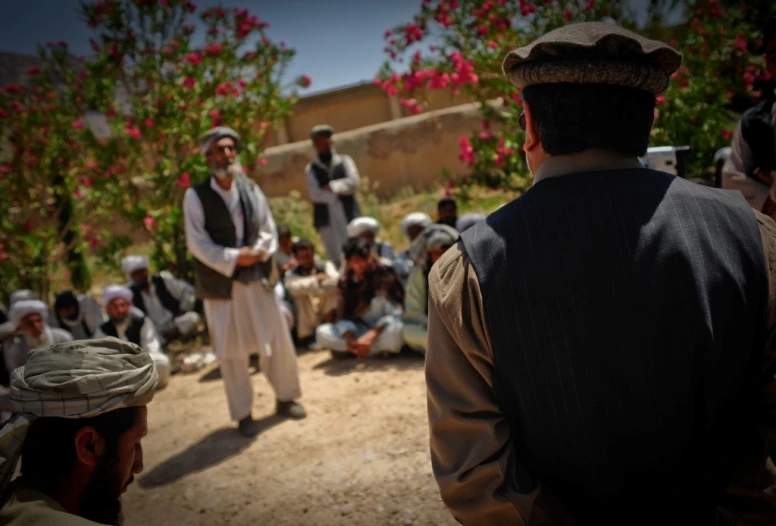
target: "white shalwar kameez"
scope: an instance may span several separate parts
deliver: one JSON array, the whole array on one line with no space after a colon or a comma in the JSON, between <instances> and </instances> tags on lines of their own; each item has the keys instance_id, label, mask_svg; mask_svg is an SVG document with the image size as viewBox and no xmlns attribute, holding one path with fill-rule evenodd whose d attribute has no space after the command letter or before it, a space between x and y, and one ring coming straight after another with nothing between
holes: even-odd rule
<instances>
[{"instance_id":1,"label":"white shalwar kameez","mask_svg":"<svg viewBox=\"0 0 776 526\"><path fill-rule=\"evenodd\" d=\"M329 225L317 229L327 253L327 259L333 262L338 268L342 262L342 249L348 238L347 228L348 220L339 196L355 196L360 180L358 169L350 156L333 153L331 167L343 162L347 174L346 178L329 181L329 190L322 189L311 169L311 164L317 164L323 168L329 170L326 166L317 159L306 166L306 176L310 198L313 203L327 205L329 218Z\"/></svg>"},{"instance_id":2,"label":"white shalwar kameez","mask_svg":"<svg viewBox=\"0 0 776 526\"><path fill-rule=\"evenodd\" d=\"M288 402L300 397L301 392L295 351L285 317L281 314L281 305L273 290L269 290L259 281L246 284L233 280L231 300L205 299L203 303L212 344L219 361L229 406L231 418L238 421L251 415L253 392L249 371L249 356L259 352L261 369L273 389L279 402ZM186 237L188 249L198 260L226 276L232 277L240 249L221 246L214 243L204 228L204 210L195 190L189 188L184 199ZM267 208L265 224L261 225L258 239L252 249L267 259L279 248L275 223L264 196L259 187L254 185L259 205ZM211 177L211 187L221 196L230 212L235 229L238 247L242 245L244 226L238 190L234 181L229 191L224 191Z\"/></svg>"}]
</instances>

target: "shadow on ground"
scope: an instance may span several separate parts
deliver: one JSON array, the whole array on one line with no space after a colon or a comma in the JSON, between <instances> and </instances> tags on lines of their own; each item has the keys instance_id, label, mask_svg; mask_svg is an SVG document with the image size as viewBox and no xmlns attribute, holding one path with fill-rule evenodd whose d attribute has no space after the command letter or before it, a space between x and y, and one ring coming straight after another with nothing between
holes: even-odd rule
<instances>
[{"instance_id":1,"label":"shadow on ground","mask_svg":"<svg viewBox=\"0 0 776 526\"><path fill-rule=\"evenodd\" d=\"M247 449L257 438L245 438L237 432L236 427L220 429L205 437L199 442L191 446L184 451L168 459L154 468L147 474L141 477L138 481L140 487L146 489L171 484L191 474L202 471L219 464ZM261 424L259 435L286 420L284 417L274 414L257 421Z\"/></svg>"},{"instance_id":2,"label":"shadow on ground","mask_svg":"<svg viewBox=\"0 0 776 526\"><path fill-rule=\"evenodd\" d=\"M200 383L213 381L222 379L220 368L217 364L215 367L200 377L199 381ZM250 374L252 376L257 374L261 372L259 364L259 360L258 355L252 355L249 362Z\"/></svg>"},{"instance_id":3,"label":"shadow on ground","mask_svg":"<svg viewBox=\"0 0 776 526\"><path fill-rule=\"evenodd\" d=\"M399 355L393 356L386 358L369 358L359 359L355 358L343 359L339 359L331 358L314 366L314 370L323 370L325 374L332 376L342 376L347 374L369 372L392 370L401 370L424 369L424 355L411 351L405 348Z\"/></svg>"}]
</instances>

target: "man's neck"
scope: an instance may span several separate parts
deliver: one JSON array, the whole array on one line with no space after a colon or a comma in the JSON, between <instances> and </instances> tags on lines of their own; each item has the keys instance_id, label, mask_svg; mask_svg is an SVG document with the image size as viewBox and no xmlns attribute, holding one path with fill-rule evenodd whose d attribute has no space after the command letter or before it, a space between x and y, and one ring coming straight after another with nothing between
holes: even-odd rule
<instances>
[{"instance_id":1,"label":"man's neck","mask_svg":"<svg viewBox=\"0 0 776 526\"><path fill-rule=\"evenodd\" d=\"M594 148L577 153L566 155L552 156L539 167L534 175L534 185L545 179L578 173L609 170L630 169L643 167L636 156L631 156L605 149Z\"/></svg>"},{"instance_id":2,"label":"man's neck","mask_svg":"<svg viewBox=\"0 0 776 526\"><path fill-rule=\"evenodd\" d=\"M234 180L230 178L226 178L222 179L214 175L212 177L218 186L225 191L229 191L231 188Z\"/></svg>"}]
</instances>

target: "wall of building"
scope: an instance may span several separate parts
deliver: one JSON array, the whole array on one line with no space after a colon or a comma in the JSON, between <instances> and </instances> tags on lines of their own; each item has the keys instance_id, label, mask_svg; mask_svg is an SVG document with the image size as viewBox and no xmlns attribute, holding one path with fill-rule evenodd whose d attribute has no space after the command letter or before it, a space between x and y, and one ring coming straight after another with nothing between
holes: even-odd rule
<instances>
[{"instance_id":1,"label":"wall of building","mask_svg":"<svg viewBox=\"0 0 776 526\"><path fill-rule=\"evenodd\" d=\"M334 135L336 151L352 156L362 176L369 178L372 183L380 183L375 192L382 197L387 197L408 186L416 190L438 187L441 183L440 175L445 169L453 176L465 176L468 170L459 160L459 138L480 128L481 121L478 104L470 103L454 107L402 118ZM297 142L268 148L265 152L268 165L261 167L256 177L268 197L287 195L292 190L300 191L303 195L307 195L306 182L304 170L307 163L314 157L314 152L308 139Z\"/></svg>"}]
</instances>

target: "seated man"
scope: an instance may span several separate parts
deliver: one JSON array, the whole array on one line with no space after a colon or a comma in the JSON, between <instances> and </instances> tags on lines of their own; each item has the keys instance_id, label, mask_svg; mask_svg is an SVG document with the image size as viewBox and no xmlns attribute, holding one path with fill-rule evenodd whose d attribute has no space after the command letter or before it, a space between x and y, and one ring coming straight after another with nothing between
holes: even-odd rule
<instances>
[{"instance_id":1,"label":"seated man","mask_svg":"<svg viewBox=\"0 0 776 526\"><path fill-rule=\"evenodd\" d=\"M453 197L445 197L439 201L437 205L438 219L437 224L445 224L453 228L456 228L456 226L458 215L457 203Z\"/></svg>"},{"instance_id":2,"label":"seated man","mask_svg":"<svg viewBox=\"0 0 776 526\"><path fill-rule=\"evenodd\" d=\"M412 244L410 250L415 261L415 267L410 275L406 292L405 302L403 336L405 343L414 350L425 354L427 342L428 306L428 276L432 266L449 248L455 244L459 236L458 231L443 224L434 224L425 229Z\"/></svg>"},{"instance_id":3,"label":"seated man","mask_svg":"<svg viewBox=\"0 0 776 526\"><path fill-rule=\"evenodd\" d=\"M293 251L294 242L292 238L292 234L290 228L285 225L280 225L277 227L278 239L278 249L274 256L276 265L277 265L281 280L287 272L297 264Z\"/></svg>"},{"instance_id":4,"label":"seated man","mask_svg":"<svg viewBox=\"0 0 776 526\"><path fill-rule=\"evenodd\" d=\"M109 320L102 324L96 333L95 338L113 337L137 345L150 355L159 373L159 388L167 385L171 369L170 359L164 354L152 321L136 308L130 304L133 294L129 288L118 285L109 285L103 292L102 301Z\"/></svg>"},{"instance_id":5,"label":"seated man","mask_svg":"<svg viewBox=\"0 0 776 526\"><path fill-rule=\"evenodd\" d=\"M98 524L123 524L121 495L143 469L142 440L147 431L147 405L153 396L157 380L157 373L150 358L137 347L114 340L91 340L58 344L46 350L32 354L26 365L15 372L11 381L10 396L17 414L0 432L4 461L0 466L0 524L12 526L34 525L47 526L94 526ZM21 459L21 476L11 482L20 455Z\"/></svg>"},{"instance_id":6,"label":"seated man","mask_svg":"<svg viewBox=\"0 0 776 526\"><path fill-rule=\"evenodd\" d=\"M411 244L425 228L432 224L431 218L425 213L416 212L405 217L400 224L400 228ZM395 260L393 266L405 286L408 278L414 265L409 249L400 253Z\"/></svg>"},{"instance_id":7,"label":"seated man","mask_svg":"<svg viewBox=\"0 0 776 526\"><path fill-rule=\"evenodd\" d=\"M382 264L377 261L367 241L362 236L348 239L344 247L344 254L346 262L345 275L340 278L337 317L337 322L324 324L318 327L315 340L320 347L330 349L334 358L345 358L350 354L360 357L375 355L398 354L403 346L401 314L404 297L404 290L395 272L391 267Z\"/></svg>"},{"instance_id":8,"label":"seated man","mask_svg":"<svg viewBox=\"0 0 776 526\"><path fill-rule=\"evenodd\" d=\"M77 295L69 290L57 294L55 300L54 311L49 317L49 323L51 327L62 329L70 333L75 340L91 339L96 331L103 322L103 312L96 300L86 295Z\"/></svg>"},{"instance_id":9,"label":"seated man","mask_svg":"<svg viewBox=\"0 0 776 526\"><path fill-rule=\"evenodd\" d=\"M122 267L131 279L132 304L150 318L163 341L163 346L183 336L193 336L197 334L200 317L194 310L197 298L194 286L182 280L174 278L169 272L164 272L150 276L148 270L148 258L144 256L127 256L122 263Z\"/></svg>"},{"instance_id":10,"label":"seated man","mask_svg":"<svg viewBox=\"0 0 776 526\"><path fill-rule=\"evenodd\" d=\"M36 299L26 299L13 302L9 313L10 321L17 330L11 340L7 340L3 347L3 352L6 369L9 375L17 368L25 364L29 356L30 351L41 348L45 348L55 344L67 342L73 339L69 333L61 329L49 327L46 322L48 311L46 304Z\"/></svg>"},{"instance_id":11,"label":"seated man","mask_svg":"<svg viewBox=\"0 0 776 526\"><path fill-rule=\"evenodd\" d=\"M285 281L286 290L293 300L297 313L296 335L301 345L308 345L314 342L315 331L322 321L333 322L336 314L337 304L337 289L339 274L333 263L316 261L314 246L309 240L302 240L294 244L293 248L294 256L298 264L286 274Z\"/></svg>"},{"instance_id":12,"label":"seated man","mask_svg":"<svg viewBox=\"0 0 776 526\"><path fill-rule=\"evenodd\" d=\"M375 255L385 265L393 265L395 258L394 249L390 243L377 239L376 236L382 226L375 218L362 216L354 219L348 224L347 231L349 238L360 236L364 238Z\"/></svg>"}]
</instances>

